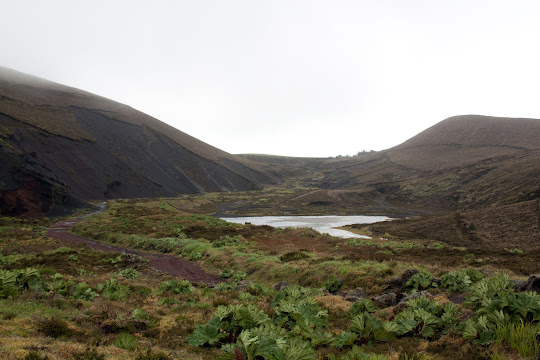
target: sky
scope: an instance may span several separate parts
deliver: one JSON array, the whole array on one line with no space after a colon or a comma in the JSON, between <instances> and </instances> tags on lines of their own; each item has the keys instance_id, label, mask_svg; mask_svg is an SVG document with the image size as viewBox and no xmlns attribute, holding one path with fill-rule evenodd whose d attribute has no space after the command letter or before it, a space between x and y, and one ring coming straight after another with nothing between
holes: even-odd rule
<instances>
[{"instance_id":1,"label":"sky","mask_svg":"<svg viewBox=\"0 0 540 360\"><path fill-rule=\"evenodd\" d=\"M454 115L475 114L498 116L540 118L540 1L532 0L270 0L202 0L178 1L95 0L91 1L57 0L0 0L1 22L0 65L94 93L121 102L161 120L203 141L233 154L250 153L316 157L351 155L363 150L382 150L399 144L436 123Z\"/></svg>"}]
</instances>

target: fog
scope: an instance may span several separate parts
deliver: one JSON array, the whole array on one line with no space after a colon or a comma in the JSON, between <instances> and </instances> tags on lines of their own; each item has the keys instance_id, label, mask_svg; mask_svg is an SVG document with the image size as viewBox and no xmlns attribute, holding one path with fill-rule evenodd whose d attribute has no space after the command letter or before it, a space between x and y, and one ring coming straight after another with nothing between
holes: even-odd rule
<instances>
[{"instance_id":1,"label":"fog","mask_svg":"<svg viewBox=\"0 0 540 360\"><path fill-rule=\"evenodd\" d=\"M363 150L381 150L398 144L428 127L450 116L464 114L540 118L537 85L540 81L539 15L540 3L535 1L398 1L217 1L103 1L81 2L52 0L48 1L2 1L0 65L98 94L134 107L210 144L232 153L263 153L300 156L320 156L351 155Z\"/></svg>"}]
</instances>

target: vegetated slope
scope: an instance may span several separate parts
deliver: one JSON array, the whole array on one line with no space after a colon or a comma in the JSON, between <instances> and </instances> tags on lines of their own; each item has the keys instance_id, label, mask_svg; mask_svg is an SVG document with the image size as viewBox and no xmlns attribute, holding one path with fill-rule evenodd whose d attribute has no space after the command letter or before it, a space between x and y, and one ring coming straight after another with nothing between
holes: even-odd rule
<instances>
[{"instance_id":1,"label":"vegetated slope","mask_svg":"<svg viewBox=\"0 0 540 360\"><path fill-rule=\"evenodd\" d=\"M377 233L390 233L395 236L406 238L417 238L437 240L445 242L455 246L465 246L469 248L479 248L536 249L540 248L540 203L536 201L527 201L509 205L497 206L454 213L447 215L416 217L409 219L401 219L385 223L380 223L372 227Z\"/></svg>"},{"instance_id":2,"label":"vegetated slope","mask_svg":"<svg viewBox=\"0 0 540 360\"><path fill-rule=\"evenodd\" d=\"M273 179L261 170L256 163L227 153L202 142L158 120L127 106L90 93L0 67L0 209L2 214L17 215L35 215L62 211L63 207L70 208L90 199L172 196L185 193L196 193L208 191L226 191L259 189L262 184L272 183Z\"/></svg>"},{"instance_id":3,"label":"vegetated slope","mask_svg":"<svg viewBox=\"0 0 540 360\"><path fill-rule=\"evenodd\" d=\"M397 208L422 210L441 215L382 224L380 231L403 237L441 240L454 245L532 248L540 248L540 211L537 206L540 199L540 120L504 118L470 115L446 119L396 147L367 156L350 159L336 163L327 163L323 178L317 182L319 186L331 189L345 188L357 190L356 196L377 202L378 206L367 206L374 209Z\"/></svg>"},{"instance_id":4,"label":"vegetated slope","mask_svg":"<svg viewBox=\"0 0 540 360\"><path fill-rule=\"evenodd\" d=\"M363 191L370 196L384 197L385 201L394 205L419 209L442 210L472 209L492 205L505 205L534 199L540 196L540 119L518 119L468 115L446 119L396 147L370 155L350 159L328 165L321 180L315 183L324 188L353 188Z\"/></svg>"}]
</instances>

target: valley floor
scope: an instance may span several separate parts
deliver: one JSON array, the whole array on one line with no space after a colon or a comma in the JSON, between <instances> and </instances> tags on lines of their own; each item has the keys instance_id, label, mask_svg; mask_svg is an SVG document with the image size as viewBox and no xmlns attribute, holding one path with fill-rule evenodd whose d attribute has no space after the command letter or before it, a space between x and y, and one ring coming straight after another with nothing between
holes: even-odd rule
<instances>
[{"instance_id":1,"label":"valley floor","mask_svg":"<svg viewBox=\"0 0 540 360\"><path fill-rule=\"evenodd\" d=\"M26 220L13 218L0 218L0 357L8 359L327 359L534 359L540 350L534 336L540 329L540 310L539 279L529 276L540 271L538 248L495 248L454 243L426 237L407 237L385 224L352 227L354 231L372 236L372 240L333 238L308 229L276 229L265 226L233 224L200 213L213 214L217 208L224 212L243 206L259 212L278 198L286 199L292 194L285 189L269 193L245 194L211 194L168 199L110 201L108 210L79 221L68 234L66 226L52 225L49 219ZM173 270L184 263L194 275L201 269L211 276L207 279L191 277L185 273L170 275L151 259L175 259L169 268ZM79 242L64 242L71 236Z\"/></svg>"}]
</instances>

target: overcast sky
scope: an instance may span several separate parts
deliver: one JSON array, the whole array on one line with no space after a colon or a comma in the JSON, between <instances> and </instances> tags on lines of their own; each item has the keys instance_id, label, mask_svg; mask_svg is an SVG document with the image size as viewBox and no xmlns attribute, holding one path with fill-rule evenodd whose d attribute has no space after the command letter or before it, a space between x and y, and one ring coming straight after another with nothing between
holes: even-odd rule
<instances>
[{"instance_id":1,"label":"overcast sky","mask_svg":"<svg viewBox=\"0 0 540 360\"><path fill-rule=\"evenodd\" d=\"M92 92L132 106L229 153L260 153L299 156L329 156L354 154L362 150L380 150L394 146L449 116L465 114L540 118L540 1L506 0L418 0L326 1L266 0L117 1L0 0L1 22L0 65Z\"/></svg>"}]
</instances>

